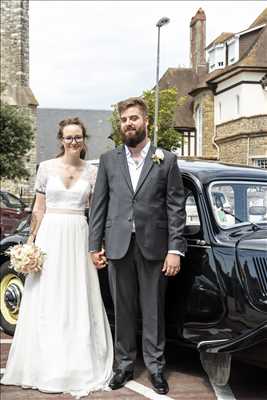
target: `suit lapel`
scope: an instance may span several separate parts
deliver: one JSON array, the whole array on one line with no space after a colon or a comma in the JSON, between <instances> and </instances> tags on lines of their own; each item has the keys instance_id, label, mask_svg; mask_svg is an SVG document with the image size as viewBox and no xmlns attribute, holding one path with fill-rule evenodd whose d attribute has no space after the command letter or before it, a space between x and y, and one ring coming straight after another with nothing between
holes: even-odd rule
<instances>
[{"instance_id":1,"label":"suit lapel","mask_svg":"<svg viewBox=\"0 0 267 400\"><path fill-rule=\"evenodd\" d=\"M154 164L153 159L152 161L152 156L155 151L155 147L151 144L145 160L138 182L136 189L135 194L136 195L138 191L139 191L145 180L152 168Z\"/></svg>"},{"instance_id":2,"label":"suit lapel","mask_svg":"<svg viewBox=\"0 0 267 400\"><path fill-rule=\"evenodd\" d=\"M132 185L131 179L128 166L125 149L123 145L118 148L118 153L120 166L122 174L124 177L131 193L133 194L134 192Z\"/></svg>"}]
</instances>

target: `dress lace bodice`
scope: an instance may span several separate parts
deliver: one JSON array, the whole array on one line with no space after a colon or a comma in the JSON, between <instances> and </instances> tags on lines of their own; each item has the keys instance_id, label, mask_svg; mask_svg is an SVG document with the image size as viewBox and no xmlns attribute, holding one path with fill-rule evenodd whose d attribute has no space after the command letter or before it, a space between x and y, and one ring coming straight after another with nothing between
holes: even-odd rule
<instances>
[{"instance_id":1,"label":"dress lace bodice","mask_svg":"<svg viewBox=\"0 0 267 400\"><path fill-rule=\"evenodd\" d=\"M51 159L40 163L37 174L35 186L35 190L46 195L46 208L68 209L77 210L82 210L88 207L90 199L94 189L97 171L97 167L91 165L89 161L85 161L85 165L79 178L74 181L71 186L67 188L64 183L63 178L60 173L60 159Z\"/></svg>"}]
</instances>

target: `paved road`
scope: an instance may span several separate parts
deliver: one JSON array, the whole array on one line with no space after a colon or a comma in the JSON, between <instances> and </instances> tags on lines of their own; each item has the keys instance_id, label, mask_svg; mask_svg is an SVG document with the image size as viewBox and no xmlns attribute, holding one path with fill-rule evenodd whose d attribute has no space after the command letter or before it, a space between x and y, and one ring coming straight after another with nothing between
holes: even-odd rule
<instances>
[{"instance_id":1,"label":"paved road","mask_svg":"<svg viewBox=\"0 0 267 400\"><path fill-rule=\"evenodd\" d=\"M116 391L94 393L83 399L94 400L143 400L147 399L156 400L267 400L267 372L263 370L234 361L233 360L231 375L229 385L223 388L215 387L210 383L206 375L203 371L197 353L190 351L180 350L172 345L167 345L167 375L170 387L170 391L167 396L160 396L152 391L149 380L140 355L139 354L134 381L129 382L126 387ZM73 400L73 397L61 394L57 395L51 395L38 392L34 390L23 389L13 386L1 386L1 400ZM6 361L12 338L5 335L1 332L1 372L5 367Z\"/></svg>"}]
</instances>

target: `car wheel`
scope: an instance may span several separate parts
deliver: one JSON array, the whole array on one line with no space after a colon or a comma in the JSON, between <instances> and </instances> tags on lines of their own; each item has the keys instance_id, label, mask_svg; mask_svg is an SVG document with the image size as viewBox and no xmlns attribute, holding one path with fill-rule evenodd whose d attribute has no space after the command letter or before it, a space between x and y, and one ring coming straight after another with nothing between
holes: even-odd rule
<instances>
[{"instance_id":1,"label":"car wheel","mask_svg":"<svg viewBox=\"0 0 267 400\"><path fill-rule=\"evenodd\" d=\"M0 267L0 325L5 333L13 336L14 334L18 317L20 304L23 292L24 282L25 279L24 276L9 268L10 263L7 259Z\"/></svg>"},{"instance_id":2,"label":"car wheel","mask_svg":"<svg viewBox=\"0 0 267 400\"><path fill-rule=\"evenodd\" d=\"M230 376L231 362L231 354L226 352L224 353L212 353L201 351L200 356L201 363L211 382L212 383L219 386L223 386L227 384Z\"/></svg>"}]
</instances>

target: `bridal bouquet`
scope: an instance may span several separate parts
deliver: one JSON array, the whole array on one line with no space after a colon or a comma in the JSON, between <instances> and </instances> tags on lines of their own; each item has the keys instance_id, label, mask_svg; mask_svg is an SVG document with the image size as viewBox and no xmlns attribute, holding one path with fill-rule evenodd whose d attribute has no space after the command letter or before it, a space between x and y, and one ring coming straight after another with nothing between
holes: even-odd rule
<instances>
[{"instance_id":1,"label":"bridal bouquet","mask_svg":"<svg viewBox=\"0 0 267 400\"><path fill-rule=\"evenodd\" d=\"M44 260L45 253L38 247L33 243L29 244L19 244L12 247L8 249L6 253L10 256L10 268L12 268L17 272L26 274L28 273L41 271Z\"/></svg>"}]
</instances>

